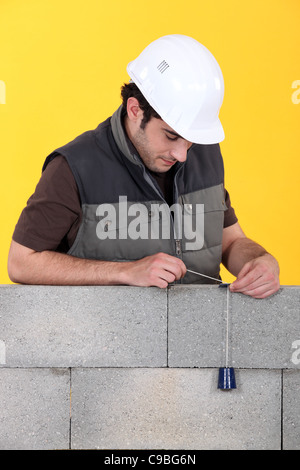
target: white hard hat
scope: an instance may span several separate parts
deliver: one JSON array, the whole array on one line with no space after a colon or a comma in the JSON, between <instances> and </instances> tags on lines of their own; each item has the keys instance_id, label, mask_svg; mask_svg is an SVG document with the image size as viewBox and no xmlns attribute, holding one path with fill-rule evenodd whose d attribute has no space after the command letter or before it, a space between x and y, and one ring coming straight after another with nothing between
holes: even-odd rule
<instances>
[{"instance_id":1,"label":"white hard hat","mask_svg":"<svg viewBox=\"0 0 300 470\"><path fill-rule=\"evenodd\" d=\"M166 35L149 44L136 59L128 64L127 71L130 77L153 108L160 116L174 131L187 140L194 143L206 144L219 143L224 139L224 132L218 116L224 94L224 83L221 70L216 60L207 48L191 37L180 35Z\"/></svg>"}]
</instances>

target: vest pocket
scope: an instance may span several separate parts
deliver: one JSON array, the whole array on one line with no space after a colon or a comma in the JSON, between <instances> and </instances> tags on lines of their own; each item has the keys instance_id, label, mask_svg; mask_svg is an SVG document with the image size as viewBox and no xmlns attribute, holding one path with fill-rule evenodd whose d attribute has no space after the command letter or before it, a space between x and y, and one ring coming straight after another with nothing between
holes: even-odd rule
<instances>
[{"instance_id":1,"label":"vest pocket","mask_svg":"<svg viewBox=\"0 0 300 470\"><path fill-rule=\"evenodd\" d=\"M163 217L158 204L146 202L147 203L128 203L127 207L121 204L97 205L82 205L83 220L77 237L74 244L69 251L71 255L83 258L104 260L111 261L127 261L140 259L146 256L162 251L170 254L174 254L174 242L170 240L170 231L168 236L162 239L160 235L162 228L161 224Z\"/></svg>"},{"instance_id":2,"label":"vest pocket","mask_svg":"<svg viewBox=\"0 0 300 470\"><path fill-rule=\"evenodd\" d=\"M224 218L224 211L227 209L224 198L224 189L222 184L216 187L209 188L182 196L181 202L183 206L182 235L182 247L183 251L196 251L213 247L218 245L222 245L222 241Z\"/></svg>"},{"instance_id":3,"label":"vest pocket","mask_svg":"<svg viewBox=\"0 0 300 470\"><path fill-rule=\"evenodd\" d=\"M155 228L159 223L160 215L149 203L128 203L124 201L124 204L120 203L115 205L107 204L99 205L96 210L96 216L98 219L96 230L97 237L101 240L111 239L112 240L146 240L155 237Z\"/></svg>"}]
</instances>

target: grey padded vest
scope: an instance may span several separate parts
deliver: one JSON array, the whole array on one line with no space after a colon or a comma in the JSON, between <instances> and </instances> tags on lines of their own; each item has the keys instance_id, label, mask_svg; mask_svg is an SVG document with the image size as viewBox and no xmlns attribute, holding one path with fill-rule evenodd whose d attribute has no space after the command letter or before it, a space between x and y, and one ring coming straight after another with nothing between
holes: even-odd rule
<instances>
[{"instance_id":1,"label":"grey padded vest","mask_svg":"<svg viewBox=\"0 0 300 470\"><path fill-rule=\"evenodd\" d=\"M182 164L176 162L176 173L174 179L174 204L170 211L156 182L151 176L143 164L139 156L130 148L122 126L122 107L94 130L86 132L71 142L51 153L46 159L43 170L56 155L64 155L72 171L79 190L83 215L82 222L75 241L67 254L81 258L114 261L125 261L136 260L155 253L164 252L182 259L188 269L218 278L221 260L224 212L227 208L224 199L224 170L219 144L207 145L194 144L189 150L186 162ZM211 283L211 281L188 272L181 283Z\"/></svg>"}]
</instances>

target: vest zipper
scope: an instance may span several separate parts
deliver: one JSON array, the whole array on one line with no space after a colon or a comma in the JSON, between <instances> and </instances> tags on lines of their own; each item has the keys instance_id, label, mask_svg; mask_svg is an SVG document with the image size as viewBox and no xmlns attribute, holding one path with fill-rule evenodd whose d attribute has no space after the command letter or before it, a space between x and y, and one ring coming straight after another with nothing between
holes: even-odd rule
<instances>
[{"instance_id":1,"label":"vest zipper","mask_svg":"<svg viewBox=\"0 0 300 470\"><path fill-rule=\"evenodd\" d=\"M182 259L182 208L180 212L179 211L178 200L178 196L177 177L179 172L182 168L183 164L178 170L174 176L174 180L173 203L177 204L175 206L175 207L178 212L176 218L176 214L174 212L175 222L177 223L173 223L174 234L176 251L176 256L181 259ZM182 279L175 281L175 284L182 284Z\"/></svg>"},{"instance_id":2,"label":"vest zipper","mask_svg":"<svg viewBox=\"0 0 300 470\"><path fill-rule=\"evenodd\" d=\"M178 212L177 217L174 213L176 223L178 224L173 223L176 252L177 257L183 258L182 257L182 212ZM182 168L184 166L182 165L177 171L174 176L173 202L177 205L175 206L177 210L179 209L178 204L178 193L177 180L178 174Z\"/></svg>"},{"instance_id":3,"label":"vest zipper","mask_svg":"<svg viewBox=\"0 0 300 470\"><path fill-rule=\"evenodd\" d=\"M176 251L176 255L181 257L182 253L181 246L181 240L177 239L176 241L175 239Z\"/></svg>"},{"instance_id":4,"label":"vest zipper","mask_svg":"<svg viewBox=\"0 0 300 470\"><path fill-rule=\"evenodd\" d=\"M175 243L175 252L177 257L182 257L182 248L181 241L182 235L182 228L181 226L182 222L181 213L174 217L177 222L177 226L175 226L174 220L170 211L169 215L171 222L173 230L173 235ZM168 204L159 192L153 183L144 166L145 165L141 165L143 172L143 177L157 194L161 197L165 204ZM173 204L178 202L178 190L177 186L176 181L177 176L182 167L180 167L177 171L174 176L174 189L173 193L174 197L173 200ZM177 204L175 207L178 208ZM181 282L181 280L176 283ZM180 227L178 224L179 221Z\"/></svg>"}]
</instances>

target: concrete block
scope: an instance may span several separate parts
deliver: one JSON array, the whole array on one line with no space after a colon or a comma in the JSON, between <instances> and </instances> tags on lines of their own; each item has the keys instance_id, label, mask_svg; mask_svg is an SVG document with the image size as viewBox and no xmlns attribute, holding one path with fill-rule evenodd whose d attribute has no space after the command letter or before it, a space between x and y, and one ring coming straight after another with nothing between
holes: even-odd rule
<instances>
[{"instance_id":1,"label":"concrete block","mask_svg":"<svg viewBox=\"0 0 300 470\"><path fill-rule=\"evenodd\" d=\"M79 366L100 367L104 366L133 367L137 366L158 367L166 365L167 359L167 291L154 288L145 288L118 286L73 287L69 286L35 286L1 285L0 290L0 340L1 344L0 365L8 367L74 367Z\"/></svg>"},{"instance_id":2,"label":"concrete block","mask_svg":"<svg viewBox=\"0 0 300 470\"><path fill-rule=\"evenodd\" d=\"M293 343L300 338L300 287L282 287L278 293L266 299L255 299L238 293L230 294L229 303L229 365L241 368L298 368L292 361L293 349ZM225 358L227 296L226 289L221 289L216 286L175 286L169 289L168 302L168 315L169 367L209 367L222 366Z\"/></svg>"},{"instance_id":3,"label":"concrete block","mask_svg":"<svg viewBox=\"0 0 300 470\"><path fill-rule=\"evenodd\" d=\"M300 398L299 394L300 386L300 370L290 370L288 371L283 371L283 450L300 450L300 424L299 420L300 412Z\"/></svg>"},{"instance_id":4,"label":"concrete block","mask_svg":"<svg viewBox=\"0 0 300 470\"><path fill-rule=\"evenodd\" d=\"M0 373L0 450L32 450L69 449L70 411L70 375L68 370L60 369L7 369L1 368Z\"/></svg>"},{"instance_id":5,"label":"concrete block","mask_svg":"<svg viewBox=\"0 0 300 470\"><path fill-rule=\"evenodd\" d=\"M283 287L274 295L266 299L255 299L239 294L233 294L231 303L232 309L231 334L232 358L232 365L237 367L268 368L299 368L299 365L293 362L293 345L295 341L300 339L300 287Z\"/></svg>"},{"instance_id":6,"label":"concrete block","mask_svg":"<svg viewBox=\"0 0 300 470\"><path fill-rule=\"evenodd\" d=\"M178 286L170 287L168 298L168 363L169 367L216 367L223 366L225 356L224 351L226 318L225 320L226 298L226 289L221 289L216 286L199 285L195 286Z\"/></svg>"},{"instance_id":7,"label":"concrete block","mask_svg":"<svg viewBox=\"0 0 300 470\"><path fill-rule=\"evenodd\" d=\"M236 375L238 386L237 390L225 391L217 390L217 379L218 369L144 369L86 369L72 369L72 427L71 444L73 449L225 449L280 449L281 439L281 372L274 370L237 370Z\"/></svg>"}]
</instances>

